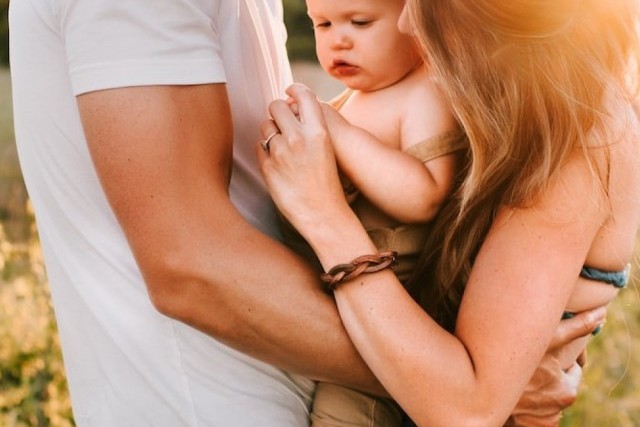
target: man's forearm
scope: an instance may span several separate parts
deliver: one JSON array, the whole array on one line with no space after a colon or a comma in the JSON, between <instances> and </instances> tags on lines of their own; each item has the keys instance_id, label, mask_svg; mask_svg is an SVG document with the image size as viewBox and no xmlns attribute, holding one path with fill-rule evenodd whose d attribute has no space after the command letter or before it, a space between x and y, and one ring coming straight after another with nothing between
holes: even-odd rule
<instances>
[{"instance_id":1,"label":"man's forearm","mask_svg":"<svg viewBox=\"0 0 640 427\"><path fill-rule=\"evenodd\" d=\"M206 221L210 224L216 224L215 229L190 237L190 245L185 245L182 254L171 250L170 260L163 261L156 255L154 264L143 268L154 302L161 312L186 323L238 350L284 369L324 381L335 382L380 393L382 388L361 359L344 330L333 301L319 286L317 275L300 259L279 243L261 234L243 220L231 206L223 208L218 205L216 216L226 211L220 218L193 218L185 221Z\"/></svg>"},{"instance_id":2,"label":"man's forearm","mask_svg":"<svg viewBox=\"0 0 640 427\"><path fill-rule=\"evenodd\" d=\"M340 382L362 388L375 389L377 383L352 346L343 328L332 301L316 284L316 277L305 264L280 244L264 236L242 218L229 199L228 190L233 137L230 111L225 84L188 86L158 86L114 89L89 93L78 97L78 104L90 152L107 198L124 232L146 282L151 300L161 312L187 323L233 347L280 367L318 379Z\"/></svg>"}]
</instances>

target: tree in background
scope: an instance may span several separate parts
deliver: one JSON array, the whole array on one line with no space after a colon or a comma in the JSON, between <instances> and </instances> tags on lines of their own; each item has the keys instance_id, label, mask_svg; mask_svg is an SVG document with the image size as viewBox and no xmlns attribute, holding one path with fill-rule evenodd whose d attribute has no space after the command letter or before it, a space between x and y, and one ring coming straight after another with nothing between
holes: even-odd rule
<instances>
[{"instance_id":1,"label":"tree in background","mask_svg":"<svg viewBox=\"0 0 640 427\"><path fill-rule=\"evenodd\" d=\"M317 61L315 53L313 29L311 21L307 14L307 8L304 0L284 0L284 18L288 33L287 50L291 61Z\"/></svg>"},{"instance_id":2,"label":"tree in background","mask_svg":"<svg viewBox=\"0 0 640 427\"><path fill-rule=\"evenodd\" d=\"M8 33L8 14L9 0L0 0L0 64L7 65L9 60Z\"/></svg>"}]
</instances>

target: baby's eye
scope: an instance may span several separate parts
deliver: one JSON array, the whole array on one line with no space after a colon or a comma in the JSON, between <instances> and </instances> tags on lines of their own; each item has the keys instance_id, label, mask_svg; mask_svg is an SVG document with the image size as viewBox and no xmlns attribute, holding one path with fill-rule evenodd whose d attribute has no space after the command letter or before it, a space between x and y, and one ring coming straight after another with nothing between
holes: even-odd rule
<instances>
[{"instance_id":1,"label":"baby's eye","mask_svg":"<svg viewBox=\"0 0 640 427\"><path fill-rule=\"evenodd\" d=\"M352 25L353 25L357 27L365 27L371 24L374 21L368 20L353 20L351 21Z\"/></svg>"},{"instance_id":2,"label":"baby's eye","mask_svg":"<svg viewBox=\"0 0 640 427\"><path fill-rule=\"evenodd\" d=\"M320 22L314 25L314 28L328 28L331 26L331 22L329 21L323 21L325 22Z\"/></svg>"}]
</instances>

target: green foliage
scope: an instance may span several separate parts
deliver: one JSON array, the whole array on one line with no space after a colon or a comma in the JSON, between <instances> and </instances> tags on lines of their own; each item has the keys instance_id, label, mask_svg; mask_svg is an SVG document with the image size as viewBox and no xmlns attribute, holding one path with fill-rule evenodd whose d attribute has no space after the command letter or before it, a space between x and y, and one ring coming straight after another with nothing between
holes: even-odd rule
<instances>
[{"instance_id":1,"label":"green foliage","mask_svg":"<svg viewBox=\"0 0 640 427\"><path fill-rule=\"evenodd\" d=\"M0 160L0 179L21 179L20 171L18 166L14 140L12 102L11 84L9 70L0 66Z\"/></svg>"},{"instance_id":2,"label":"green foliage","mask_svg":"<svg viewBox=\"0 0 640 427\"><path fill-rule=\"evenodd\" d=\"M588 361L584 373L584 378L578 400L564 415L561 427L598 427L602 426L633 427L640 425L640 400L637 396L640 386L640 272L638 268L640 257L640 234L637 239L634 266L628 288L622 291L608 309L607 321L601 333L594 338L588 348Z\"/></svg>"},{"instance_id":3,"label":"green foliage","mask_svg":"<svg viewBox=\"0 0 640 427\"><path fill-rule=\"evenodd\" d=\"M12 244L4 233L4 227L0 225L0 344L0 425L10 427L43 427L48 426L69 427L73 426L71 407L50 296L45 279L45 272L37 240Z\"/></svg>"},{"instance_id":4,"label":"green foliage","mask_svg":"<svg viewBox=\"0 0 640 427\"><path fill-rule=\"evenodd\" d=\"M16 149L14 142L13 123L11 104L11 92L9 70L0 66L0 202L0 220L5 223L5 232L12 238L27 238L29 234L28 226L24 221L27 196L23 184L19 167Z\"/></svg>"},{"instance_id":5,"label":"green foliage","mask_svg":"<svg viewBox=\"0 0 640 427\"><path fill-rule=\"evenodd\" d=\"M9 51L8 26L8 14L9 0L0 0L0 64L8 64L9 58Z\"/></svg>"},{"instance_id":6,"label":"green foliage","mask_svg":"<svg viewBox=\"0 0 640 427\"><path fill-rule=\"evenodd\" d=\"M0 427L69 427L74 426L56 326L39 245L34 228L33 218L18 165L12 123L10 81L8 70L0 67L0 149Z\"/></svg>"},{"instance_id":7,"label":"green foliage","mask_svg":"<svg viewBox=\"0 0 640 427\"><path fill-rule=\"evenodd\" d=\"M287 50L291 61L316 61L315 50L315 45L312 25L307 13L306 5L304 0L284 0L285 22L288 32Z\"/></svg>"}]
</instances>

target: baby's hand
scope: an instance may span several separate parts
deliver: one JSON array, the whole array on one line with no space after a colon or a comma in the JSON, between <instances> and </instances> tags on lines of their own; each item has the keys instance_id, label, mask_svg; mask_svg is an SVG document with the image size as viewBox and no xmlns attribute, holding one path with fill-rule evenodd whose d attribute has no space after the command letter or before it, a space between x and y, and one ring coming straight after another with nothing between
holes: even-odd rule
<instances>
[{"instance_id":1,"label":"baby's hand","mask_svg":"<svg viewBox=\"0 0 640 427\"><path fill-rule=\"evenodd\" d=\"M298 119L299 119L299 107L296 100L294 98L290 97L288 97L285 101L291 110Z\"/></svg>"},{"instance_id":2,"label":"baby's hand","mask_svg":"<svg viewBox=\"0 0 640 427\"><path fill-rule=\"evenodd\" d=\"M320 102L324 118L332 140L335 144L336 140L351 126L347 120L342 117L342 115L329 104L325 102ZM284 100L298 120L300 120L300 115L299 106L296 100L292 97L289 97Z\"/></svg>"}]
</instances>

